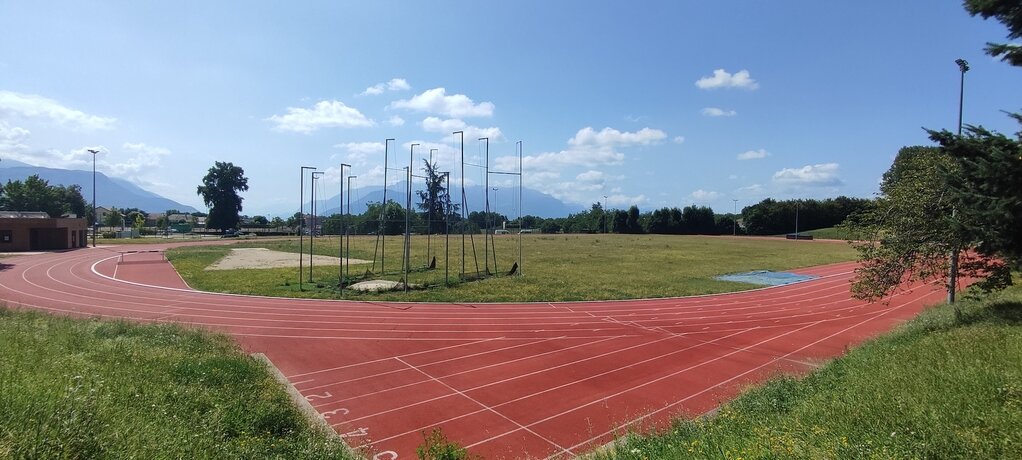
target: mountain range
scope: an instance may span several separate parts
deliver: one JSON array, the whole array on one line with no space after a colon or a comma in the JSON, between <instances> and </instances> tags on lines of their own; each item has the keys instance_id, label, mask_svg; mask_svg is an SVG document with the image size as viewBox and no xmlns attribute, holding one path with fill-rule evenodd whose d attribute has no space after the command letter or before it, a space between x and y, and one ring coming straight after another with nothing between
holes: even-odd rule
<instances>
[{"instance_id":1,"label":"mountain range","mask_svg":"<svg viewBox=\"0 0 1022 460\"><path fill-rule=\"evenodd\" d=\"M174 201L143 189L126 180L109 177L98 171L95 176L96 190L96 205L100 207L137 208L147 212L163 212L173 208L183 212L197 212L195 208ZM9 180L24 180L32 175L37 175L51 185L79 185L83 196L89 205L92 200L93 172L88 171L38 167L5 158L0 164L0 180L4 183Z\"/></svg>"},{"instance_id":2,"label":"mountain range","mask_svg":"<svg viewBox=\"0 0 1022 460\"><path fill-rule=\"evenodd\" d=\"M547 194L527 188L522 188L522 215L530 215L547 218L552 217L564 217L571 213L580 212L582 208L569 205ZM518 216L518 188L501 188L495 192L491 190L489 198L491 211L502 214L510 218ZM383 186L374 186L352 192L350 213L360 214L366 211L370 203L378 203L383 201ZM468 211L484 211L485 205L484 186L470 186L465 188L465 193ZM339 194L324 200L316 200L318 215L327 216L341 212L341 198ZM396 185L387 188L387 199L405 205L406 193L404 186ZM456 187L452 191L452 201L456 204L460 203L460 188ZM420 201L417 194L413 190L412 203L413 208ZM310 212L311 201L306 203L305 212Z\"/></svg>"}]
</instances>

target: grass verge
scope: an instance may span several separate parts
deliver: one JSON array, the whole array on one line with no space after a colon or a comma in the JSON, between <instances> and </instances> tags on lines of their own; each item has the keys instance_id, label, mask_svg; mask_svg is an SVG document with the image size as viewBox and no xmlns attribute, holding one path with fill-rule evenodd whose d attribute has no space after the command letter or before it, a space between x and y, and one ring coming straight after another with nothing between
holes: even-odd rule
<instances>
[{"instance_id":1,"label":"grass verge","mask_svg":"<svg viewBox=\"0 0 1022 460\"><path fill-rule=\"evenodd\" d=\"M663 432L646 435L632 434L619 439L610 449L590 455L591 459L745 458L943 458L1016 458L1022 447L1022 288L1018 286L985 299L960 302L958 314L954 307L946 305L929 310L894 333L868 343L802 379L782 378L750 391L720 409L716 416L694 421L679 420Z\"/></svg>"},{"instance_id":2,"label":"grass verge","mask_svg":"<svg viewBox=\"0 0 1022 460\"><path fill-rule=\"evenodd\" d=\"M501 301L571 301L683 296L737 291L756 286L712 279L717 275L754 270L783 270L853 260L856 253L848 245L753 238L607 234L601 235L525 235L523 241L524 277L499 276L476 282L458 282L461 269L461 237L452 235L450 245L449 270L452 289L441 289L445 284L444 239L433 236L431 250L438 262L434 270L417 269L426 265L426 238L418 235L412 238L410 282L429 286L422 291L356 294L346 290L345 298L369 300L488 302ZM294 267L221 271L203 270L228 252L227 247L193 247L170 250L167 256L191 287L207 291L289 297L338 298L338 266L314 265L313 279L319 284L306 283L304 292L298 290L297 254ZM386 250L386 272L376 278L401 280L402 238L388 236ZM505 272L517 258L517 235L502 235L495 238L498 272ZM373 260L376 237L351 237L351 258ZM240 242L235 247L259 247L297 253L299 245L296 239L258 242ZM472 257L471 242L466 242L466 273L485 269L482 236L476 238L477 259ZM314 244L315 254L337 256L339 248L337 237L320 237ZM362 274L369 267L352 265L350 269L353 276Z\"/></svg>"},{"instance_id":3,"label":"grass verge","mask_svg":"<svg viewBox=\"0 0 1022 460\"><path fill-rule=\"evenodd\" d=\"M133 325L129 323L74 319L0 308L0 458L352 458L342 443L312 428L290 401L285 391L261 363L241 352L228 337L169 325Z\"/></svg>"}]
</instances>

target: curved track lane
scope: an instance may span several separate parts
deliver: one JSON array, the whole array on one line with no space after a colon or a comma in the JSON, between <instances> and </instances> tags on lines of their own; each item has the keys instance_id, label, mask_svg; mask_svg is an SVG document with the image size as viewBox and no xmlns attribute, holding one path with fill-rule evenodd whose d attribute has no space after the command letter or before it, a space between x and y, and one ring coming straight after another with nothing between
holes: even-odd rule
<instances>
[{"instance_id":1,"label":"curved track lane","mask_svg":"<svg viewBox=\"0 0 1022 460\"><path fill-rule=\"evenodd\" d=\"M441 426L448 437L489 458L572 456L602 444L628 429L660 426L675 416L696 416L710 411L748 386L780 373L804 373L856 343L887 330L943 298L941 289L926 285L907 289L881 304L851 300L848 285L855 264L845 263L800 270L819 279L787 286L714 296L605 302L499 304L438 304L326 301L223 295L190 290L159 253L135 254L122 263L114 251L93 249L7 258L0 274L0 297L10 305L68 314L188 324L232 334L246 351L265 353L343 438L380 459L413 458L423 432ZM147 246L143 250L163 250L164 246Z\"/></svg>"}]
</instances>

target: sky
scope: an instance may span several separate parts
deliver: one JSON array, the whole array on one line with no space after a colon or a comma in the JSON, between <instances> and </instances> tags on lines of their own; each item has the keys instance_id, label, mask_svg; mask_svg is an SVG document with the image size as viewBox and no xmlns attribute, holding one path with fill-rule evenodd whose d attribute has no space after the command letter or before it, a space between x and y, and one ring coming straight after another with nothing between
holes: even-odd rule
<instances>
[{"instance_id":1,"label":"sky","mask_svg":"<svg viewBox=\"0 0 1022 460\"><path fill-rule=\"evenodd\" d=\"M99 170L198 209L206 208L194 189L217 160L243 167L250 189L244 193L244 215L284 215L298 211L300 165L325 172L317 183L319 197L334 196L350 174L355 189L384 183L384 139L396 139L387 146L390 183L402 182L413 144L416 175L431 149L440 170L450 170L455 187L461 184L461 139L451 132L464 130L465 184L484 184L485 144L477 139L488 136L491 171L519 172L517 141L522 141L523 184L583 209L597 202L619 209L703 205L724 213L769 198L871 197L900 147L931 144L923 128L957 129L960 73L954 60L962 57L972 65L965 79L964 121L1010 134L1020 128L1002 112L1022 110L1018 88L1022 71L983 54L985 42L1005 42L1006 29L999 23L969 16L958 1L915 0L851 2L741 1L375 1L267 2L0 1L0 157L40 166L91 170L93 148ZM518 185L519 175L491 174L496 201Z\"/></svg>"}]
</instances>

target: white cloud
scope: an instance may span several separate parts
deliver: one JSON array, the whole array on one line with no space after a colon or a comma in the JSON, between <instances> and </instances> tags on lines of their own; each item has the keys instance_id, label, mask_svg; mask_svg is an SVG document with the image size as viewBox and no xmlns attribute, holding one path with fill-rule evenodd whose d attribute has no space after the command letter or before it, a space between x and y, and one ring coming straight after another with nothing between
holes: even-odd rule
<instances>
[{"instance_id":1,"label":"white cloud","mask_svg":"<svg viewBox=\"0 0 1022 460\"><path fill-rule=\"evenodd\" d=\"M390 107L443 115L451 118L474 117L492 117L495 106L489 102L474 103L472 99L463 94L446 95L446 90L442 87L427 90L407 100L399 100L391 103Z\"/></svg>"},{"instance_id":2,"label":"white cloud","mask_svg":"<svg viewBox=\"0 0 1022 460\"><path fill-rule=\"evenodd\" d=\"M66 107L51 99L36 95L24 94L7 91L0 91L0 116L18 116L26 118L32 118L43 119L68 128L88 131L92 130L113 129L116 119L91 115L78 110Z\"/></svg>"},{"instance_id":3,"label":"white cloud","mask_svg":"<svg viewBox=\"0 0 1022 460\"><path fill-rule=\"evenodd\" d=\"M736 116L738 113L734 110L727 110L715 107L709 107L702 109L701 114L705 116L712 117L729 117Z\"/></svg>"},{"instance_id":4,"label":"white cloud","mask_svg":"<svg viewBox=\"0 0 1022 460\"><path fill-rule=\"evenodd\" d=\"M809 165L799 168L786 168L776 172L773 176L773 181L783 184L790 185L813 186L834 186L842 184L842 182L838 175L839 164L835 163L828 163L824 164Z\"/></svg>"},{"instance_id":5,"label":"white cloud","mask_svg":"<svg viewBox=\"0 0 1022 460\"><path fill-rule=\"evenodd\" d=\"M335 144L333 147L341 149L346 152L346 161L351 164L358 166L363 166L367 164L371 158L379 156L385 150L385 144L378 142L349 142L351 143Z\"/></svg>"},{"instance_id":6,"label":"white cloud","mask_svg":"<svg viewBox=\"0 0 1022 460\"><path fill-rule=\"evenodd\" d=\"M737 157L738 160L752 160L765 158L771 154L764 149L759 149L757 150L751 150L738 154Z\"/></svg>"},{"instance_id":7,"label":"white cloud","mask_svg":"<svg viewBox=\"0 0 1022 460\"><path fill-rule=\"evenodd\" d=\"M349 128L358 127L370 127L376 124L355 108L346 106L343 102L335 100L328 101L324 100L317 103L310 109L289 107L285 115L274 115L266 119L275 123L274 130L298 132L307 134L322 128L337 127Z\"/></svg>"},{"instance_id":8,"label":"white cloud","mask_svg":"<svg viewBox=\"0 0 1022 460\"><path fill-rule=\"evenodd\" d=\"M578 146L596 146L605 147L635 145L647 145L661 141L667 137L666 133L660 130L648 128L648 127L635 132L622 132L609 127L604 127L601 131L597 132L591 127L585 127L577 132L575 136L568 141L569 145Z\"/></svg>"},{"instance_id":9,"label":"white cloud","mask_svg":"<svg viewBox=\"0 0 1022 460\"><path fill-rule=\"evenodd\" d=\"M700 204L705 204L705 203L714 201L720 198L721 194L715 191L708 191L700 189L690 193L688 197L690 201Z\"/></svg>"},{"instance_id":10,"label":"white cloud","mask_svg":"<svg viewBox=\"0 0 1022 460\"><path fill-rule=\"evenodd\" d=\"M455 131L464 131L466 140L473 140L485 137L490 139L492 143L504 140L504 136L498 127L492 127L482 128L469 125L462 120L457 118L447 119L441 119L437 117L428 117L421 122L422 129L427 132L431 132L449 134Z\"/></svg>"},{"instance_id":11,"label":"white cloud","mask_svg":"<svg viewBox=\"0 0 1022 460\"><path fill-rule=\"evenodd\" d=\"M405 79L395 78L387 82L376 84L365 89L360 95L361 96L382 94L385 91L393 91L408 90L411 88Z\"/></svg>"},{"instance_id":12,"label":"white cloud","mask_svg":"<svg viewBox=\"0 0 1022 460\"><path fill-rule=\"evenodd\" d=\"M749 90L754 90L758 88L758 83L750 77L750 73L746 70L742 70L732 74L723 69L717 69L713 72L713 76L703 77L696 81L696 86L701 89L738 88Z\"/></svg>"},{"instance_id":13,"label":"white cloud","mask_svg":"<svg viewBox=\"0 0 1022 460\"><path fill-rule=\"evenodd\" d=\"M167 149L162 147L150 146L144 143L124 143L121 150L131 156L118 162L107 162L109 169L114 175L121 176L128 176L139 173L147 173L151 172L153 168L160 165L162 157L168 156L171 152ZM92 153L84 152L90 155Z\"/></svg>"},{"instance_id":14,"label":"white cloud","mask_svg":"<svg viewBox=\"0 0 1022 460\"><path fill-rule=\"evenodd\" d=\"M405 120L402 118L398 116L394 115L395 116L391 116L387 121L387 124L391 126L396 127L402 126L405 124Z\"/></svg>"},{"instance_id":15,"label":"white cloud","mask_svg":"<svg viewBox=\"0 0 1022 460\"><path fill-rule=\"evenodd\" d=\"M0 121L0 154L7 155L11 153L27 150L28 146L25 144L30 136L30 131L24 128L15 126L11 126L5 122Z\"/></svg>"},{"instance_id":16,"label":"white cloud","mask_svg":"<svg viewBox=\"0 0 1022 460\"><path fill-rule=\"evenodd\" d=\"M588 171L581 173L576 176L576 181L595 184L602 184L605 180L605 176L603 172L599 171L592 170L588 170Z\"/></svg>"},{"instance_id":17,"label":"white cloud","mask_svg":"<svg viewBox=\"0 0 1022 460\"><path fill-rule=\"evenodd\" d=\"M677 144L681 144L684 143L685 139L683 136L677 136L673 138L672 141Z\"/></svg>"}]
</instances>

